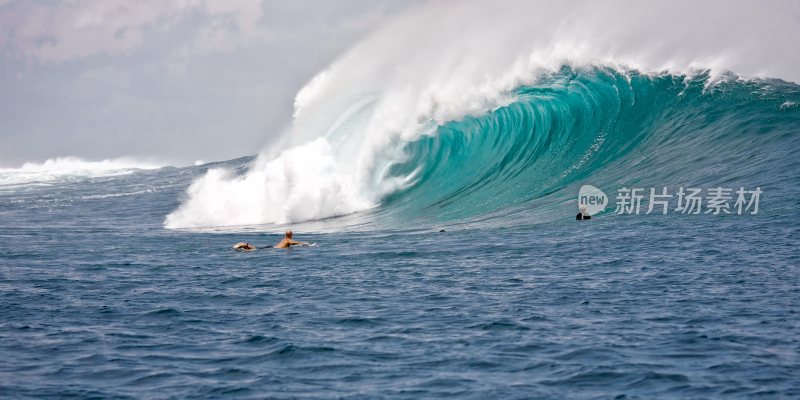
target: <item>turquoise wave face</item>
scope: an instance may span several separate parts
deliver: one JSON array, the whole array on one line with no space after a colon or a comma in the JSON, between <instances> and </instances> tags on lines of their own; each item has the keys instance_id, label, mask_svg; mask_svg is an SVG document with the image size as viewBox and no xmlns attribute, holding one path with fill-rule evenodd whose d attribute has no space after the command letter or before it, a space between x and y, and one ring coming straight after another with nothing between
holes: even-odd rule
<instances>
[{"instance_id":1,"label":"turquoise wave face","mask_svg":"<svg viewBox=\"0 0 800 400\"><path fill-rule=\"evenodd\" d=\"M470 117L441 126L435 133L405 145L406 160L391 167L389 176L408 176L416 171L414 184L385 198L378 213L382 219L401 221L416 218L432 221L501 225L562 219L577 208L576 196L580 184L589 183L613 193L624 186L649 188L680 185L761 187L774 198L791 199L785 204L796 204L800 151L800 86L777 80L745 81L730 77L712 82L707 74L698 76L648 75L633 71L622 72L608 68L579 69L567 67L542 78L535 84L517 89L517 101L482 116Z\"/></svg>"}]
</instances>

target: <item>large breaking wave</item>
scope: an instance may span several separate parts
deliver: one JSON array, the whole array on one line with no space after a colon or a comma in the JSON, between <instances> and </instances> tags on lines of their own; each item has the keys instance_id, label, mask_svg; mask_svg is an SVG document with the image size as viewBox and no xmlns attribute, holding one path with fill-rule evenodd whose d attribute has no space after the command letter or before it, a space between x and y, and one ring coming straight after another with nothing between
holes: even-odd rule
<instances>
[{"instance_id":1,"label":"large breaking wave","mask_svg":"<svg viewBox=\"0 0 800 400\"><path fill-rule=\"evenodd\" d=\"M798 166L796 158L800 117L798 86L775 78L798 81L798 53L787 50L781 42L796 34L800 5L767 3L733 7L729 2L627 4L616 2L515 2L498 9L484 2L447 3L426 6L401 18L361 43L316 77L297 95L294 125L278 143L263 152L244 175L215 168L192 184L182 205L164 220L167 228L194 228L241 225L294 223L362 212L347 223L360 223L367 219L395 226L417 218L442 221L516 222L524 209L529 220L548 220L559 215L546 210L563 206L574 194L574 185L582 180L612 187L636 183L656 185L744 183L767 184L791 183Z\"/></svg>"}]
</instances>

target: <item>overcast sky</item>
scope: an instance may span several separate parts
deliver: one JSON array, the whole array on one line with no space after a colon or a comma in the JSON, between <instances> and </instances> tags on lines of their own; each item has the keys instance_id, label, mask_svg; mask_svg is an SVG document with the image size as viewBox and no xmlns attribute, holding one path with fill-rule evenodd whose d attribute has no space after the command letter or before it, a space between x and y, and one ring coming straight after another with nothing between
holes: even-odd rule
<instances>
[{"instance_id":1,"label":"overcast sky","mask_svg":"<svg viewBox=\"0 0 800 400\"><path fill-rule=\"evenodd\" d=\"M221 160L255 154L290 122L294 97L299 88L349 46L391 17L424 0L291 0L64 0L60 1L0 0L0 167L16 167L27 161L40 162L57 156L77 156L90 160L130 157L183 165L199 160Z\"/></svg>"}]
</instances>

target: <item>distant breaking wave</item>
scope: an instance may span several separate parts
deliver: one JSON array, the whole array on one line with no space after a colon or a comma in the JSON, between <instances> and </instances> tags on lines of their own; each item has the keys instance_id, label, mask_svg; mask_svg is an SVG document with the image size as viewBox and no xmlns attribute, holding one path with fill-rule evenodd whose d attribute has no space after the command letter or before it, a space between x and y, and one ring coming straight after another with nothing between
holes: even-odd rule
<instances>
[{"instance_id":1,"label":"distant breaking wave","mask_svg":"<svg viewBox=\"0 0 800 400\"><path fill-rule=\"evenodd\" d=\"M88 161L75 157L58 157L60 158L49 159L42 163L26 163L18 168L0 168L0 185L15 185L33 183L48 183L78 179L113 176L127 174L144 169L158 169L161 165L122 158L118 159L107 159L99 161Z\"/></svg>"},{"instance_id":2,"label":"distant breaking wave","mask_svg":"<svg viewBox=\"0 0 800 400\"><path fill-rule=\"evenodd\" d=\"M296 97L294 125L281 143L263 151L245 174L214 168L191 185L181 206L165 218L166 228L201 228L222 226L295 223L369 211L369 217L393 225L421 217L444 221L483 220L493 224L511 222L521 210L542 209L567 202L576 183L587 180L607 185L733 182L780 182L798 164L785 152L797 150L798 108L785 106L800 101L797 85L770 77L800 82L798 52L788 51L782 42L799 34L793 15L800 14L800 4L787 2L776 8L752 2L735 8L728 2L689 3L555 2L506 2L501 9L484 2L436 3L406 14L349 51L309 83ZM555 217L534 213L534 220Z\"/></svg>"}]
</instances>

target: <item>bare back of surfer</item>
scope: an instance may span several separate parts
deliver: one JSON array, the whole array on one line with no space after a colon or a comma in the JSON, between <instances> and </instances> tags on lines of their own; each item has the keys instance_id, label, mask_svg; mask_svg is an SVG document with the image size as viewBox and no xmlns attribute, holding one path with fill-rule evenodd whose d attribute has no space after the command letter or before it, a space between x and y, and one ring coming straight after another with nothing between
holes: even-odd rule
<instances>
[{"instance_id":1,"label":"bare back of surfer","mask_svg":"<svg viewBox=\"0 0 800 400\"><path fill-rule=\"evenodd\" d=\"M284 238L276 245L273 247L278 248L288 248L292 246L307 246L310 244L305 242L296 241L292 239L293 234L290 230L286 232Z\"/></svg>"}]
</instances>

